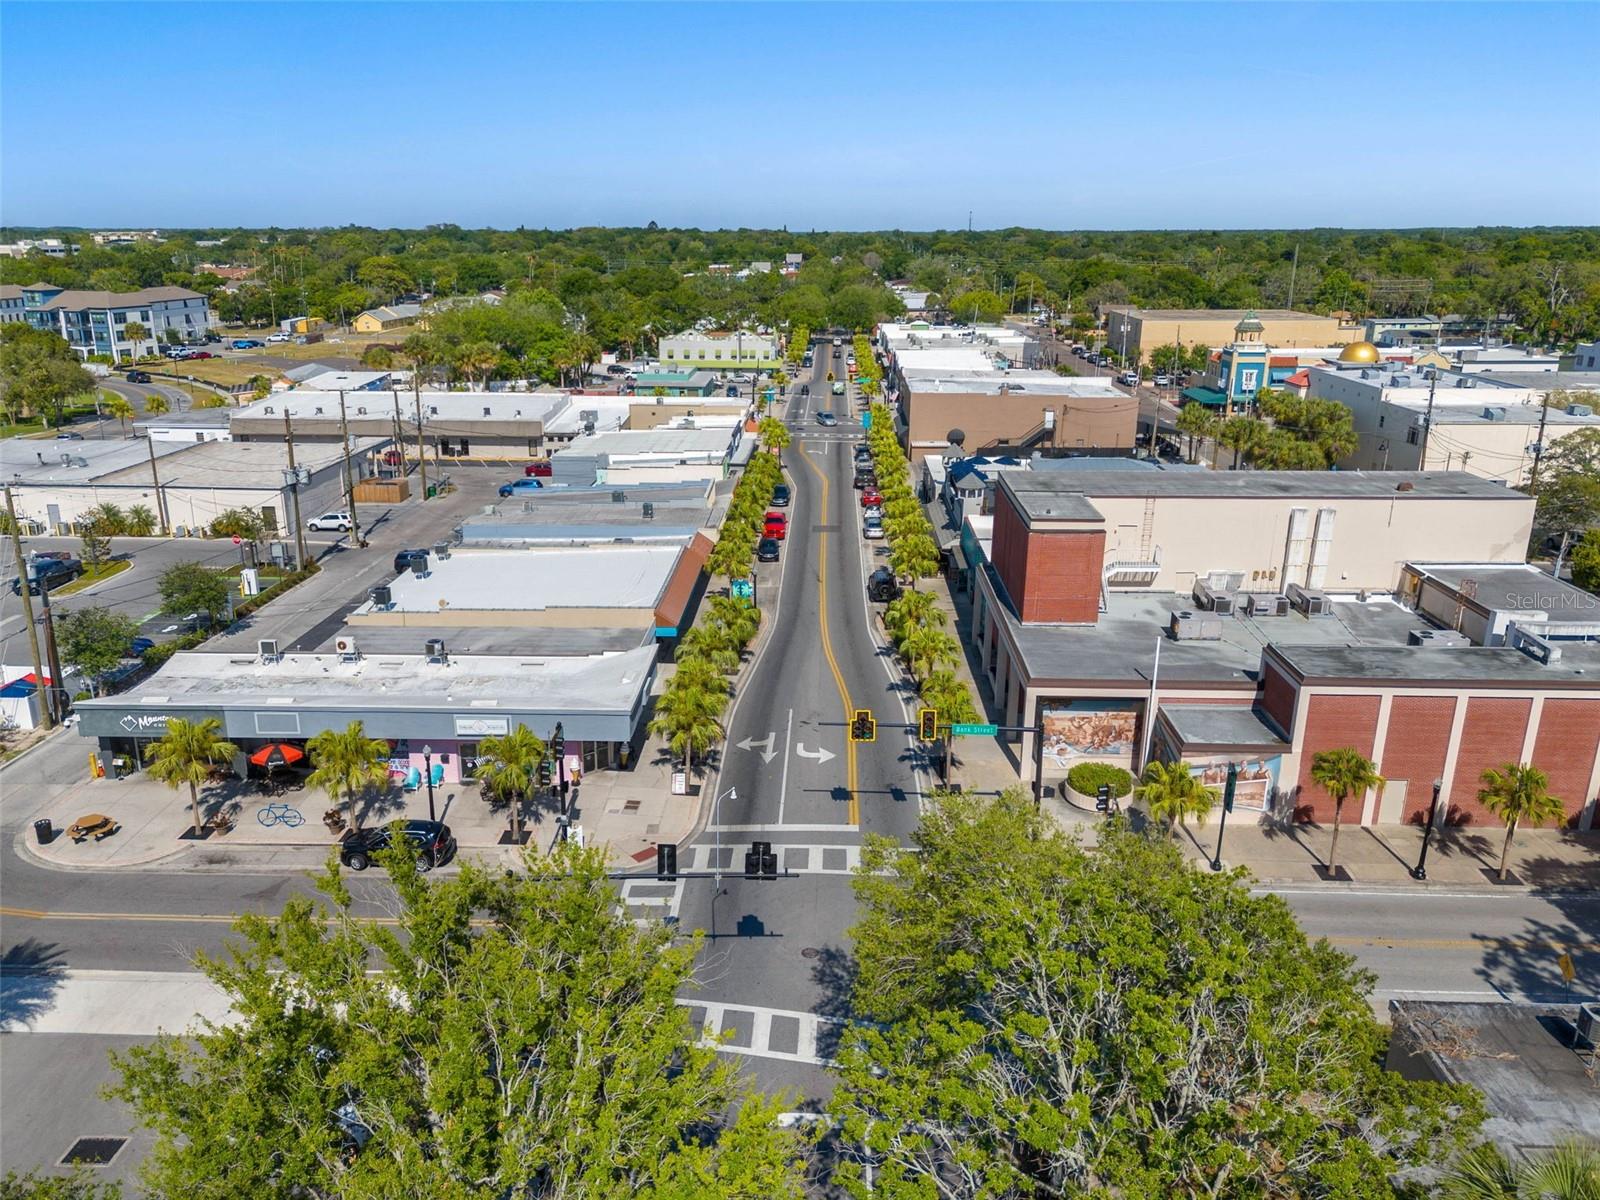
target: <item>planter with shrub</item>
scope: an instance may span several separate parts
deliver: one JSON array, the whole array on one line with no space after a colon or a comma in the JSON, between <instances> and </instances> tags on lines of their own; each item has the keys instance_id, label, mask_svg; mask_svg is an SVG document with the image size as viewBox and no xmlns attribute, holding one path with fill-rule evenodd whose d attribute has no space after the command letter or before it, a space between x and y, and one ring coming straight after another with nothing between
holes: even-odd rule
<instances>
[{"instance_id":1,"label":"planter with shrub","mask_svg":"<svg viewBox=\"0 0 1600 1200\"><path fill-rule=\"evenodd\" d=\"M1080 762L1069 771L1066 782L1065 797L1073 806L1094 810L1097 803L1098 791L1101 786L1109 786L1111 799L1120 800L1131 793L1134 781L1130 772L1114 764L1098 762Z\"/></svg>"}]
</instances>

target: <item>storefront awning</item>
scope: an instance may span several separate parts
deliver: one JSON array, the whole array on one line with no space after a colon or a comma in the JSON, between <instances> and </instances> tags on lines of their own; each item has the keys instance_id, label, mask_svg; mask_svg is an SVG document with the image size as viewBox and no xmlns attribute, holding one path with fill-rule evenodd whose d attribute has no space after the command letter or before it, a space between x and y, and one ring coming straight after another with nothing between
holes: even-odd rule
<instances>
[{"instance_id":1,"label":"storefront awning","mask_svg":"<svg viewBox=\"0 0 1600 1200\"><path fill-rule=\"evenodd\" d=\"M1200 404L1207 407L1223 407L1226 402L1225 394L1217 390L1200 386L1191 386L1183 389L1179 394L1182 401Z\"/></svg>"}]
</instances>

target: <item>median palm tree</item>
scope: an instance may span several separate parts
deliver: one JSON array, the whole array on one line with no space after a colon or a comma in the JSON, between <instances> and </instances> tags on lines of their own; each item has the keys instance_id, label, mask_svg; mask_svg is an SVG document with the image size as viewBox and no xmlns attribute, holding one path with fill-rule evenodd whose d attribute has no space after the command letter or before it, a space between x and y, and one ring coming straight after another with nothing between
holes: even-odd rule
<instances>
[{"instance_id":1,"label":"median palm tree","mask_svg":"<svg viewBox=\"0 0 1600 1200\"><path fill-rule=\"evenodd\" d=\"M1482 775L1478 799L1507 826L1498 872L1501 881L1507 879L1509 855L1514 835L1519 823L1528 822L1537 825L1547 822L1560 822L1565 815L1565 802L1547 793L1548 778L1545 772L1532 765L1508 763L1501 767L1486 769Z\"/></svg>"},{"instance_id":2,"label":"median palm tree","mask_svg":"<svg viewBox=\"0 0 1600 1200\"><path fill-rule=\"evenodd\" d=\"M1192 816L1201 824L1215 801L1214 793L1202 784L1188 763L1181 760L1169 763L1157 760L1148 763L1134 794L1154 819L1165 823L1169 836L1176 840L1176 829Z\"/></svg>"},{"instance_id":3,"label":"median palm tree","mask_svg":"<svg viewBox=\"0 0 1600 1200\"><path fill-rule=\"evenodd\" d=\"M1369 788L1381 788L1386 782L1377 772L1374 764L1353 747L1342 747L1314 753L1312 761L1311 778L1333 799L1335 807L1332 838L1326 866L1330 876L1336 868L1336 850L1340 831L1343 805L1350 797L1364 794Z\"/></svg>"},{"instance_id":4,"label":"median palm tree","mask_svg":"<svg viewBox=\"0 0 1600 1200\"><path fill-rule=\"evenodd\" d=\"M790 432L783 422L771 416L760 419L757 431L762 445L775 455L789 446L791 442Z\"/></svg>"},{"instance_id":5,"label":"median palm tree","mask_svg":"<svg viewBox=\"0 0 1600 1200\"><path fill-rule=\"evenodd\" d=\"M520 844L522 831L523 803L532 793L539 764L547 755L547 744L520 722L506 735L486 738L480 741L476 774L485 793L508 802L510 809L510 822L513 836Z\"/></svg>"},{"instance_id":6,"label":"median palm tree","mask_svg":"<svg viewBox=\"0 0 1600 1200\"><path fill-rule=\"evenodd\" d=\"M959 645L952 636L938 629L924 626L911 628L900 642L899 647L901 653L911 667L914 675L921 679L926 679L940 666L954 666L960 659Z\"/></svg>"},{"instance_id":7,"label":"median palm tree","mask_svg":"<svg viewBox=\"0 0 1600 1200\"><path fill-rule=\"evenodd\" d=\"M933 592L907 591L886 606L884 617L885 626L897 643L918 627L942 628L947 622L946 614L939 608Z\"/></svg>"},{"instance_id":8,"label":"median palm tree","mask_svg":"<svg viewBox=\"0 0 1600 1200\"><path fill-rule=\"evenodd\" d=\"M108 393L103 403L106 413L118 419L123 432L126 433L127 421L135 415L134 407L127 398L117 393Z\"/></svg>"},{"instance_id":9,"label":"median palm tree","mask_svg":"<svg viewBox=\"0 0 1600 1200\"><path fill-rule=\"evenodd\" d=\"M890 560L891 568L898 574L911 579L913 590L917 579L931 578L938 573L938 551L931 537L920 533L900 538L891 549Z\"/></svg>"},{"instance_id":10,"label":"median palm tree","mask_svg":"<svg viewBox=\"0 0 1600 1200\"><path fill-rule=\"evenodd\" d=\"M239 752L238 746L219 737L222 726L218 718L206 718L193 722L173 717L168 720L165 734L158 740L147 745L144 750L150 776L176 790L186 784L191 792L192 831L198 836L202 828L198 788L208 782L215 766L231 761Z\"/></svg>"},{"instance_id":11,"label":"median palm tree","mask_svg":"<svg viewBox=\"0 0 1600 1200\"><path fill-rule=\"evenodd\" d=\"M348 806L351 826L360 829L359 814L354 804L357 795L369 789L387 785L389 778L388 764L389 746L386 741L366 737L362 721L356 719L343 730L327 730L313 736L307 744L307 751L314 768L306 781L311 787L323 789L337 802L342 793Z\"/></svg>"}]
</instances>

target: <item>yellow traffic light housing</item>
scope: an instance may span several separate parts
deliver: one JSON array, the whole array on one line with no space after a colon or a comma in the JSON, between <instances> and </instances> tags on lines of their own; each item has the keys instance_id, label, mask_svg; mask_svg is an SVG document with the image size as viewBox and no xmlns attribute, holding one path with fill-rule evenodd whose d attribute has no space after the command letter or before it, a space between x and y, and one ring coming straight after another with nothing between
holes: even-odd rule
<instances>
[{"instance_id":1,"label":"yellow traffic light housing","mask_svg":"<svg viewBox=\"0 0 1600 1200\"><path fill-rule=\"evenodd\" d=\"M932 741L937 740L938 713L936 709L931 707L921 707L918 713L918 736L921 741Z\"/></svg>"},{"instance_id":2,"label":"yellow traffic light housing","mask_svg":"<svg viewBox=\"0 0 1600 1200\"><path fill-rule=\"evenodd\" d=\"M867 709L854 710L851 728L851 741L856 742L871 742L875 740L876 722L871 710Z\"/></svg>"}]
</instances>

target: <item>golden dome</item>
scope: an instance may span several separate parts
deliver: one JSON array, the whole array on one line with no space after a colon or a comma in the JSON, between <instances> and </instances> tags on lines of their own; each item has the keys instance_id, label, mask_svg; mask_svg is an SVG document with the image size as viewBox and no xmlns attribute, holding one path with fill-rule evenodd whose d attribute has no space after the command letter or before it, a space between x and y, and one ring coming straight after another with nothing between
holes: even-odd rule
<instances>
[{"instance_id":1,"label":"golden dome","mask_svg":"<svg viewBox=\"0 0 1600 1200\"><path fill-rule=\"evenodd\" d=\"M1375 363L1379 361L1380 355L1377 347L1369 341L1358 341L1346 345L1338 356L1338 361L1350 363Z\"/></svg>"}]
</instances>

